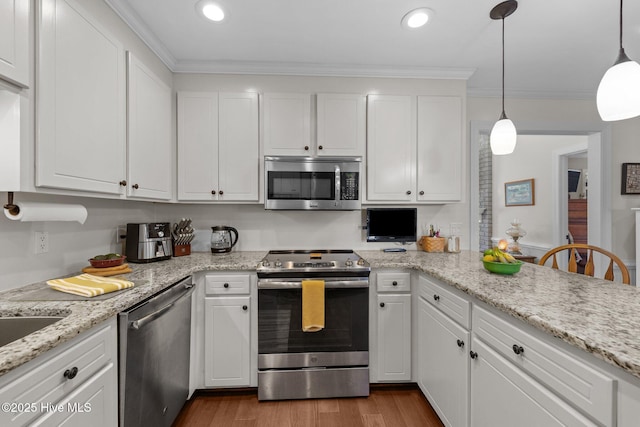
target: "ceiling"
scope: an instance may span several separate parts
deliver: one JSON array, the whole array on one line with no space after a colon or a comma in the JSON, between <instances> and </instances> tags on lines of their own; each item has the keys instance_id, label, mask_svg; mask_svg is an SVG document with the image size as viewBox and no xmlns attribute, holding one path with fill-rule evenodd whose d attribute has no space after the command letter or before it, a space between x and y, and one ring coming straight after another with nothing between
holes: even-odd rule
<instances>
[{"instance_id":1,"label":"ceiling","mask_svg":"<svg viewBox=\"0 0 640 427\"><path fill-rule=\"evenodd\" d=\"M468 78L468 90L471 95L499 95L501 88L501 22L492 20L488 13L499 1L487 0L213 0L225 9L227 17L221 24L208 21L198 14L195 7L198 0L105 0L174 72L208 72L212 73L457 78ZM618 56L619 2L615 0L520 0L517 10L505 20L505 84L507 96L571 98L593 98L602 75ZM624 47L630 58L640 61L640 1L627 1L624 5ZM412 30L401 27L401 19L407 12L418 7L427 7L436 12L426 27Z\"/></svg>"}]
</instances>

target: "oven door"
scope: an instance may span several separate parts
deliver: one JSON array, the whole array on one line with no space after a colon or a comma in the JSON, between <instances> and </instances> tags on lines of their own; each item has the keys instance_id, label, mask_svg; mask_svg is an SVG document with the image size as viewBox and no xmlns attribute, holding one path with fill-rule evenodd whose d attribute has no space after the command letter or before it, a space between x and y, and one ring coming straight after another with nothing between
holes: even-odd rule
<instances>
[{"instance_id":1,"label":"oven door","mask_svg":"<svg viewBox=\"0 0 640 427\"><path fill-rule=\"evenodd\" d=\"M368 279L349 278L345 280L333 279L325 281L325 328L317 332L302 332L302 293L300 280L275 279L270 281L260 280L258 286L258 369L269 369L304 368L322 366L368 366Z\"/></svg>"}]
</instances>

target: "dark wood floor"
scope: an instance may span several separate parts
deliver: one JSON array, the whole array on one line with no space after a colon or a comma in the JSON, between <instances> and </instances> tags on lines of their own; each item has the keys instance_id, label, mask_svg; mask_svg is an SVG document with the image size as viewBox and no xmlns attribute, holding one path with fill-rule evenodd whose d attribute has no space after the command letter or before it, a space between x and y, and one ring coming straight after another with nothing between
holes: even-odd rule
<instances>
[{"instance_id":1,"label":"dark wood floor","mask_svg":"<svg viewBox=\"0 0 640 427\"><path fill-rule=\"evenodd\" d=\"M417 387L372 388L370 396L366 398L350 398L274 401L258 402L256 392L251 390L242 392L214 393L201 392L193 396L183 409L174 423L174 427L204 427L215 426L234 427L257 426L290 427L302 426L307 427L353 427L357 426L374 427L441 427L442 423Z\"/></svg>"}]
</instances>

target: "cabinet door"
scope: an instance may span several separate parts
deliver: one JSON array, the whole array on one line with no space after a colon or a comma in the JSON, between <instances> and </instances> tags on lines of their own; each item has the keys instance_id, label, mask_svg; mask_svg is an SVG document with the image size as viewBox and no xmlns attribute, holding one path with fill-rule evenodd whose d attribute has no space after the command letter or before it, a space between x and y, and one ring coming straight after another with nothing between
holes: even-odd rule
<instances>
[{"instance_id":1,"label":"cabinet door","mask_svg":"<svg viewBox=\"0 0 640 427\"><path fill-rule=\"evenodd\" d=\"M125 180L126 135L125 130L125 57L122 45L74 0L42 0L39 16L39 42L37 78L39 90L37 94L36 185L40 186L118 194L122 192L120 182Z\"/></svg>"},{"instance_id":2,"label":"cabinet door","mask_svg":"<svg viewBox=\"0 0 640 427\"><path fill-rule=\"evenodd\" d=\"M406 96L369 95L367 102L368 121L367 126L367 200L372 201L415 201L415 195L415 102L413 97Z\"/></svg>"},{"instance_id":3,"label":"cabinet door","mask_svg":"<svg viewBox=\"0 0 640 427\"><path fill-rule=\"evenodd\" d=\"M311 133L310 129L311 95L295 93L264 93L264 155L311 155Z\"/></svg>"},{"instance_id":4,"label":"cabinet door","mask_svg":"<svg viewBox=\"0 0 640 427\"><path fill-rule=\"evenodd\" d=\"M0 4L0 77L22 86L27 87L29 83L29 56L29 48L28 44L29 34L29 28L30 0L3 0Z\"/></svg>"},{"instance_id":5,"label":"cabinet door","mask_svg":"<svg viewBox=\"0 0 640 427\"><path fill-rule=\"evenodd\" d=\"M172 106L171 89L129 51L128 54L128 178L127 195L136 197L168 200L172 197L172 169L171 104Z\"/></svg>"},{"instance_id":6,"label":"cabinet door","mask_svg":"<svg viewBox=\"0 0 640 427\"><path fill-rule=\"evenodd\" d=\"M445 425L450 426L468 426L469 396L469 361L468 352L470 333L443 314L424 299L420 298L418 304L418 367L419 371L418 382L421 389Z\"/></svg>"},{"instance_id":7,"label":"cabinet door","mask_svg":"<svg viewBox=\"0 0 640 427\"><path fill-rule=\"evenodd\" d=\"M109 427L118 425L117 378L116 366L111 362L98 373L77 388L64 399L45 408L49 412L37 420L32 426L59 426L72 427L99 426Z\"/></svg>"},{"instance_id":8,"label":"cabinet door","mask_svg":"<svg viewBox=\"0 0 640 427\"><path fill-rule=\"evenodd\" d=\"M528 376L481 341L475 338L472 347L477 357L471 361L471 409L470 414L471 426L500 426L504 425L533 426L594 426L595 424L583 416L532 378Z\"/></svg>"},{"instance_id":9,"label":"cabinet door","mask_svg":"<svg viewBox=\"0 0 640 427\"><path fill-rule=\"evenodd\" d=\"M460 97L440 96L418 96L417 171L417 201L447 202L460 201L462 196L462 171L464 154L463 149L463 116L462 101Z\"/></svg>"},{"instance_id":10,"label":"cabinet door","mask_svg":"<svg viewBox=\"0 0 640 427\"><path fill-rule=\"evenodd\" d=\"M250 296L241 297L205 298L205 386L215 387L236 386L250 386Z\"/></svg>"},{"instance_id":11,"label":"cabinet door","mask_svg":"<svg viewBox=\"0 0 640 427\"><path fill-rule=\"evenodd\" d=\"M316 155L321 156L364 156L366 140L366 100L363 95L347 94L317 94L317 140Z\"/></svg>"},{"instance_id":12,"label":"cabinet door","mask_svg":"<svg viewBox=\"0 0 640 427\"><path fill-rule=\"evenodd\" d=\"M218 94L201 92L179 92L178 97L177 117L178 173L178 200L217 200L218 182Z\"/></svg>"},{"instance_id":13,"label":"cabinet door","mask_svg":"<svg viewBox=\"0 0 640 427\"><path fill-rule=\"evenodd\" d=\"M378 295L378 312L377 319L378 335L377 339L378 381L409 381L411 377L411 295L406 295Z\"/></svg>"},{"instance_id":14,"label":"cabinet door","mask_svg":"<svg viewBox=\"0 0 640 427\"><path fill-rule=\"evenodd\" d=\"M259 195L259 134L258 111L258 95L254 93L219 93L219 186L218 190L219 200L236 201L258 201Z\"/></svg>"}]
</instances>

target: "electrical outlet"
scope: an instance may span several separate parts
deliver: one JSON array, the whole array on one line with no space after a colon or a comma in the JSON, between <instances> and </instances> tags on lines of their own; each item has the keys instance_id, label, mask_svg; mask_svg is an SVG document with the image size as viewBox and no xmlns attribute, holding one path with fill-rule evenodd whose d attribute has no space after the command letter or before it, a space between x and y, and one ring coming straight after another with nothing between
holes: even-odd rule
<instances>
[{"instance_id":1,"label":"electrical outlet","mask_svg":"<svg viewBox=\"0 0 640 427\"><path fill-rule=\"evenodd\" d=\"M118 225L116 229L116 243L122 243L122 240L124 240L123 236L126 237L126 234L127 230L125 225Z\"/></svg>"},{"instance_id":2,"label":"electrical outlet","mask_svg":"<svg viewBox=\"0 0 640 427\"><path fill-rule=\"evenodd\" d=\"M48 232L35 232L35 254L41 254L49 252L49 236Z\"/></svg>"}]
</instances>

